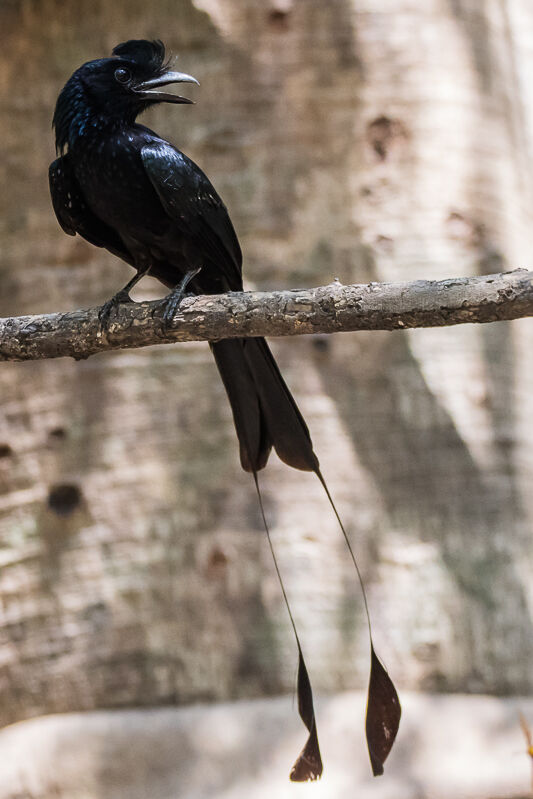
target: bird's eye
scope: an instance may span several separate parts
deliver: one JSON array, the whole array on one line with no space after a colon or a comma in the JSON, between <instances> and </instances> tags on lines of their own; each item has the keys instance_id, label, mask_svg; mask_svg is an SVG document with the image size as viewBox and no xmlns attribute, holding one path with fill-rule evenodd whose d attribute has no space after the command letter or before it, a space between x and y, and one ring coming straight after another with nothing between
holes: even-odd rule
<instances>
[{"instance_id":1,"label":"bird's eye","mask_svg":"<svg viewBox=\"0 0 533 799\"><path fill-rule=\"evenodd\" d=\"M131 78L131 73L128 69L124 68L119 68L115 70L114 75L115 78L119 83L124 84L128 82Z\"/></svg>"}]
</instances>

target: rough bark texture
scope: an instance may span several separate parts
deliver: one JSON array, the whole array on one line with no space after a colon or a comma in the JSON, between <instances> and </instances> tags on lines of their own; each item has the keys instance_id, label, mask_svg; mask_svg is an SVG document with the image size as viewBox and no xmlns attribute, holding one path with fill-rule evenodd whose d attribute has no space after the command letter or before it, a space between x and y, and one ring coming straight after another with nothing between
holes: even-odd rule
<instances>
[{"instance_id":1,"label":"rough bark texture","mask_svg":"<svg viewBox=\"0 0 533 799\"><path fill-rule=\"evenodd\" d=\"M104 333L99 320L99 309L58 314L0 319L0 360L11 361L33 360L69 356L78 360L113 349L126 349L178 341L205 341L243 336L283 336L368 330L398 330L421 327L439 327L465 323L502 321L533 316L533 274L524 269L511 273L478 277L406 283L343 286L339 283L313 289L298 289L282 292L233 293L185 300L175 315L172 328L164 332L161 326L161 307L159 302L123 305Z\"/></svg>"},{"instance_id":2,"label":"rough bark texture","mask_svg":"<svg viewBox=\"0 0 533 799\"><path fill-rule=\"evenodd\" d=\"M57 93L72 69L129 36L162 37L180 57L179 67L199 77L198 106L155 111L145 119L199 161L227 203L244 247L246 277L262 290L318 284L433 279L484 274L531 264L533 85L533 8L528 0L424 0L182 0L76 0L13 0L1 5L0 97L2 154L0 162L0 315L13 316L100 304L128 280L129 269L110 256L60 232L49 204L46 173L54 154L49 122ZM171 703L279 692L293 686L295 653L248 477L239 470L236 441L224 392L204 344L101 355L86 362L3 363L0 372L0 724L51 711ZM308 422L321 463L362 561L379 650L400 686L444 690L508 692L533 690L531 529L533 520L532 325L526 320L517 323L284 340L275 350ZM268 516L316 690L364 685L369 653L359 597L334 521L315 479L274 462L263 478Z\"/></svg>"}]
</instances>

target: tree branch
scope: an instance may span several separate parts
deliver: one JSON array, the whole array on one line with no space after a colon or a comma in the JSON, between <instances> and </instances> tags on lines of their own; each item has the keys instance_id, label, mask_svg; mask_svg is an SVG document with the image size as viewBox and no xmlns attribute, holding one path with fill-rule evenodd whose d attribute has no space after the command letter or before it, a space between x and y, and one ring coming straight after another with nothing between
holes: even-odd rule
<instances>
[{"instance_id":1,"label":"tree branch","mask_svg":"<svg viewBox=\"0 0 533 799\"><path fill-rule=\"evenodd\" d=\"M162 343L258 336L285 336L302 334L344 332L360 330L391 330L517 319L533 315L533 272L520 269L512 272L478 277L396 283L375 283L344 286L337 282L317 288L283 291L234 293L185 299L174 318L172 329L163 335L161 330L159 301L124 304L113 317L107 334L101 333L97 309L0 319L0 360L21 361L69 356L79 359L107 350L133 348Z\"/></svg>"}]
</instances>

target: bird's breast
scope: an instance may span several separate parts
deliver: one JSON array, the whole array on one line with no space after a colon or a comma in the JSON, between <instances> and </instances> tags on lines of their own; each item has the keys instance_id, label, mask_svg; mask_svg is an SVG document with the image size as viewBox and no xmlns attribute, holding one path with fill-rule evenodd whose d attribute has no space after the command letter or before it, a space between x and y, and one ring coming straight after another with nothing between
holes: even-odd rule
<instances>
[{"instance_id":1,"label":"bird's breast","mask_svg":"<svg viewBox=\"0 0 533 799\"><path fill-rule=\"evenodd\" d=\"M156 193L144 170L139 146L124 135L113 140L92 143L76 154L75 163L76 176L88 205L97 216L120 233L123 229L126 233L135 231L137 236L144 233L153 237L164 236L168 222Z\"/></svg>"}]
</instances>

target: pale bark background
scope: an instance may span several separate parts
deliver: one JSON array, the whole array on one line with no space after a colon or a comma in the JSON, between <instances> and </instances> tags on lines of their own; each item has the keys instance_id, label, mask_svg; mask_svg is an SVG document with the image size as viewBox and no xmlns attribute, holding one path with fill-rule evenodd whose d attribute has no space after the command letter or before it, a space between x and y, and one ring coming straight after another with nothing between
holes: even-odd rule
<instances>
[{"instance_id":1,"label":"pale bark background","mask_svg":"<svg viewBox=\"0 0 533 799\"><path fill-rule=\"evenodd\" d=\"M50 122L57 93L74 68L129 37L160 37L180 57L179 66L199 79L195 107L158 109L144 119L202 165L227 203L244 249L247 285L265 289L360 281L450 277L532 266L533 178L533 7L528 0L156 0L75 0L5 0L0 7L0 133L0 316L60 310L100 303L126 281L130 268L58 228L48 199L47 168L54 155ZM2 364L0 374L0 724L52 712L250 697L289 691L294 683L295 650L259 519L252 481L241 471L228 403L206 345L191 344L99 356L86 362ZM378 648L400 688L513 694L533 690L532 569L533 324L522 321L495 325L284 340L273 346L309 424L324 473L344 515L365 575ZM336 526L316 479L273 462L261 478L273 534L316 690L327 692L366 685L368 656L361 600ZM146 280L137 296L154 297L160 289Z\"/></svg>"}]
</instances>

